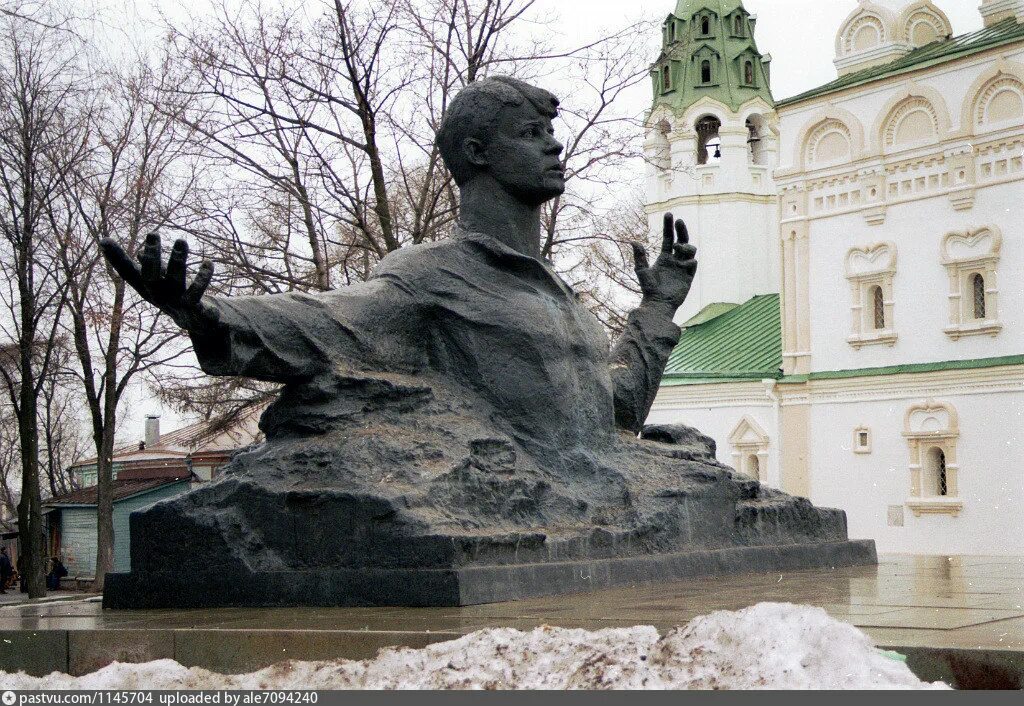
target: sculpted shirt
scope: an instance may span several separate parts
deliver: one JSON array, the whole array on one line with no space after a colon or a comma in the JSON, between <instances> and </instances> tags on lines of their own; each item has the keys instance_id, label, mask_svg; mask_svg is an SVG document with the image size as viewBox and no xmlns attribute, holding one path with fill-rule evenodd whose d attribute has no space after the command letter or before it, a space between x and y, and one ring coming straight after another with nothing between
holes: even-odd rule
<instances>
[{"instance_id":1,"label":"sculpted shirt","mask_svg":"<svg viewBox=\"0 0 1024 706\"><path fill-rule=\"evenodd\" d=\"M358 372L408 373L429 380L452 381L488 402L521 437L546 445L572 446L605 440L619 427L638 433L656 393L668 356L680 337L667 306L643 305L631 314L625 332L612 352L601 325L546 263L513 250L490 236L457 229L449 240L399 249L385 256L368 281L327 293L204 299L219 315L221 324L209 331L191 334L201 367L209 374L243 376L281 383L301 394L303 386L320 391L295 398L313 400L325 390L344 390L339 381Z\"/></svg>"}]
</instances>

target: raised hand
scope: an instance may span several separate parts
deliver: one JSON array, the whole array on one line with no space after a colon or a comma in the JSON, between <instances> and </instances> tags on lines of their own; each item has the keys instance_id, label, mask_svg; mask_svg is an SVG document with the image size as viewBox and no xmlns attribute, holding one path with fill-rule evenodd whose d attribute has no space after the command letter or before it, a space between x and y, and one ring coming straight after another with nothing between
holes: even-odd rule
<instances>
[{"instance_id":1,"label":"raised hand","mask_svg":"<svg viewBox=\"0 0 1024 706\"><path fill-rule=\"evenodd\" d=\"M202 297L212 278L214 270L213 264L208 261L202 262L192 283L186 288L186 269L189 247L186 241L180 239L175 241L165 267L162 261L160 238L154 231L148 235L143 246L136 254L137 266L120 245L111 239L101 239L100 244L101 250L113 268L139 295L168 315L180 326L191 331L217 321L215 311L203 305Z\"/></svg>"},{"instance_id":2,"label":"raised hand","mask_svg":"<svg viewBox=\"0 0 1024 706\"><path fill-rule=\"evenodd\" d=\"M673 312L685 301L697 268L696 256L696 248L689 244L687 228L682 220L674 220L671 212L664 215L663 240L661 251L653 266L649 265L646 249L638 243L632 243L635 270L645 301L650 302L665 303L671 306Z\"/></svg>"}]
</instances>

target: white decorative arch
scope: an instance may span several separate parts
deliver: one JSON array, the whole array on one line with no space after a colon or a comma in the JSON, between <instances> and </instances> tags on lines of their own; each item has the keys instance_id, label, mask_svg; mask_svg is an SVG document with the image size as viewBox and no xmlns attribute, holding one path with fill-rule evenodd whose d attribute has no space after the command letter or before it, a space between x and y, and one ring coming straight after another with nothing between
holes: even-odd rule
<instances>
[{"instance_id":1,"label":"white decorative arch","mask_svg":"<svg viewBox=\"0 0 1024 706\"><path fill-rule=\"evenodd\" d=\"M882 153L899 150L929 141L945 140L949 135L950 129L949 113L944 99L938 91L931 87L910 82L900 91L892 96L880 112L872 133L875 141L874 153Z\"/></svg>"},{"instance_id":2,"label":"white decorative arch","mask_svg":"<svg viewBox=\"0 0 1024 706\"><path fill-rule=\"evenodd\" d=\"M977 78L966 92L966 98L961 107L960 130L963 136L967 137L979 131L1002 128L1005 124L988 122L986 114L989 102L1001 92L1015 89L1014 83L1024 88L1024 64L1001 58L992 63L991 67ZM1017 118L1023 122L1024 118Z\"/></svg>"},{"instance_id":3,"label":"white decorative arch","mask_svg":"<svg viewBox=\"0 0 1024 706\"><path fill-rule=\"evenodd\" d=\"M694 126L700 118L708 115L716 117L724 126L728 121L732 111L725 104L709 97L705 96L689 107L682 115L681 122L687 129L692 130Z\"/></svg>"},{"instance_id":4,"label":"white decorative arch","mask_svg":"<svg viewBox=\"0 0 1024 706\"><path fill-rule=\"evenodd\" d=\"M756 421L748 415L744 415L728 437L732 449L733 468L763 482L766 480L769 457L768 449L770 442L769 437Z\"/></svg>"},{"instance_id":5,"label":"white decorative arch","mask_svg":"<svg viewBox=\"0 0 1024 706\"><path fill-rule=\"evenodd\" d=\"M949 403L929 399L921 403L911 405L905 413L903 436L907 440L910 454L909 468L911 479L910 496L906 502L915 515L928 514L947 514L955 516L963 509L963 503L959 498L959 468L957 456L957 443L960 433L958 414L954 406ZM935 458L941 459L941 468L936 468Z\"/></svg>"},{"instance_id":6,"label":"white decorative arch","mask_svg":"<svg viewBox=\"0 0 1024 706\"><path fill-rule=\"evenodd\" d=\"M920 47L953 34L952 26L946 14L930 0L921 0L908 6L902 10L899 20L899 27L902 40L916 47Z\"/></svg>"},{"instance_id":7,"label":"white decorative arch","mask_svg":"<svg viewBox=\"0 0 1024 706\"><path fill-rule=\"evenodd\" d=\"M835 119L826 119L817 125L809 134L804 145L804 162L806 167L824 166L849 161L853 153L853 144L850 129L842 122Z\"/></svg>"},{"instance_id":8,"label":"white decorative arch","mask_svg":"<svg viewBox=\"0 0 1024 706\"><path fill-rule=\"evenodd\" d=\"M921 97L912 97L905 100L892 111L888 119L883 138L883 144L886 149L903 146L935 139L939 134L938 116L933 105L928 99Z\"/></svg>"},{"instance_id":9,"label":"white decorative arch","mask_svg":"<svg viewBox=\"0 0 1024 706\"><path fill-rule=\"evenodd\" d=\"M994 126L1005 125L1009 123L1019 124L1024 118L1024 83L1014 75L1000 74L988 82L979 93L975 101L973 126L977 129L990 129Z\"/></svg>"},{"instance_id":10,"label":"white decorative arch","mask_svg":"<svg viewBox=\"0 0 1024 706\"><path fill-rule=\"evenodd\" d=\"M858 118L852 112L833 106L829 106L817 113L803 125L797 137L796 148L795 164L807 167L811 165L809 148L812 143L812 139L820 139L821 135L816 135L819 129L827 126L833 126L841 132L850 140L850 161L861 158L864 148L864 129Z\"/></svg>"},{"instance_id":11,"label":"white decorative arch","mask_svg":"<svg viewBox=\"0 0 1024 706\"><path fill-rule=\"evenodd\" d=\"M890 13L886 9L875 6L865 5L852 13L841 27L836 37L836 57L844 57L860 53L885 44L891 38L893 19Z\"/></svg>"}]
</instances>

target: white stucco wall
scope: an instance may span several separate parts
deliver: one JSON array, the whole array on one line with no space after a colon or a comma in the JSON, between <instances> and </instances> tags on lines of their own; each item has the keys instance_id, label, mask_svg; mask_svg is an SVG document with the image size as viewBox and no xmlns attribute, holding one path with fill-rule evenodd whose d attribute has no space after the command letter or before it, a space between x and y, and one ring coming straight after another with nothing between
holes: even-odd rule
<instances>
[{"instance_id":1,"label":"white stucco wall","mask_svg":"<svg viewBox=\"0 0 1024 706\"><path fill-rule=\"evenodd\" d=\"M810 440L812 477L811 500L819 505L843 508L847 512L850 537L875 539L879 551L936 554L1020 554L1024 547L1024 463L1024 392L957 394L950 392L935 398L952 404L960 416L960 433L957 443L959 496L964 506L959 515L923 515L917 518L905 504L910 496L910 456L907 440L902 436L904 411L922 398L816 403L811 418ZM864 455L852 453L853 430L862 424L871 428L872 452ZM887 514L890 505L903 507L904 527L889 526Z\"/></svg>"},{"instance_id":2,"label":"white stucco wall","mask_svg":"<svg viewBox=\"0 0 1024 706\"><path fill-rule=\"evenodd\" d=\"M1024 181L979 188L973 210L955 212L944 195L889 207L884 225L868 226L859 212L810 222L810 292L812 371L829 371L1024 354L1024 222L1021 218L1024 200ZM978 229L984 226L997 226L1004 235L998 269L999 300L998 317L1004 328L996 336L972 336L954 340L943 331L949 324L949 276L940 259L941 242L948 232ZM898 253L895 273L893 326L899 337L893 346L877 345L855 349L846 341L851 332L852 292L844 270L847 251L853 247L866 247L882 241L894 242Z\"/></svg>"}]
</instances>

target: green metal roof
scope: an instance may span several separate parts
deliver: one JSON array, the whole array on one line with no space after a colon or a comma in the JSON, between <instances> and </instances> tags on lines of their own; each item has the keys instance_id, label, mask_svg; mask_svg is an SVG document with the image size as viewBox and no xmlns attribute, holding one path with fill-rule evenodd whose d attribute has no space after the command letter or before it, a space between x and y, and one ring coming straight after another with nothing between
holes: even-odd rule
<instances>
[{"instance_id":1,"label":"green metal roof","mask_svg":"<svg viewBox=\"0 0 1024 706\"><path fill-rule=\"evenodd\" d=\"M745 380L781 377L782 345L779 294L758 295L747 302L705 322L685 328L678 344L670 356L662 382L667 386L703 381Z\"/></svg>"},{"instance_id":2,"label":"green metal roof","mask_svg":"<svg viewBox=\"0 0 1024 706\"><path fill-rule=\"evenodd\" d=\"M742 6L742 0L678 0L675 12L675 16L687 20L702 9L709 9L723 16Z\"/></svg>"},{"instance_id":3,"label":"green metal roof","mask_svg":"<svg viewBox=\"0 0 1024 706\"><path fill-rule=\"evenodd\" d=\"M913 363L882 367L825 371L819 371L808 374L786 376L780 379L780 383L801 383L810 380L823 380L924 373L957 370L968 370L998 367L1024 365L1024 354L989 358L942 361L927 363Z\"/></svg>"},{"instance_id":4,"label":"green metal roof","mask_svg":"<svg viewBox=\"0 0 1024 706\"><path fill-rule=\"evenodd\" d=\"M937 41L915 50L898 60L845 75L829 83L792 97L777 101L776 106L783 107L805 100L892 76L910 72L980 52L998 46L1024 40L1024 24L1011 17L978 31L947 39Z\"/></svg>"},{"instance_id":5,"label":"green metal roof","mask_svg":"<svg viewBox=\"0 0 1024 706\"><path fill-rule=\"evenodd\" d=\"M744 8L741 0L679 0L674 14L668 16L665 22L660 55L651 68L651 77L654 96L652 110L663 104L678 115L705 97L717 100L736 112L743 104L759 97L773 106L768 67L769 58L759 52L754 35L756 24ZM715 16L708 35L702 35L693 17L711 11ZM744 18L741 32L735 32L733 23L727 19L740 12ZM702 65L706 62L710 65L710 81L704 81ZM745 66L748 61L752 64L752 80L748 82Z\"/></svg>"},{"instance_id":6,"label":"green metal roof","mask_svg":"<svg viewBox=\"0 0 1024 706\"><path fill-rule=\"evenodd\" d=\"M682 324L682 328L692 327L709 321L736 308L739 304L724 303L713 303L709 304L689 320Z\"/></svg>"}]
</instances>

